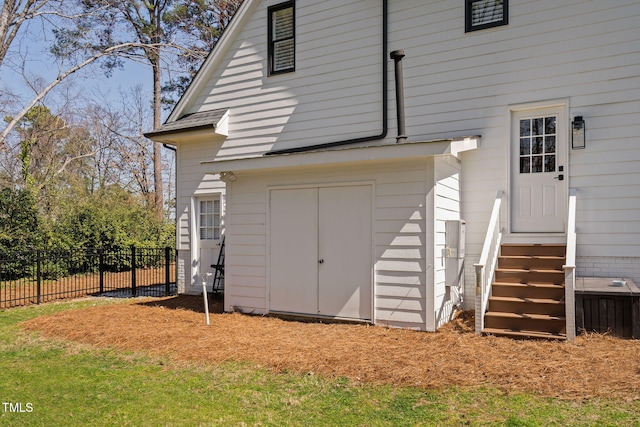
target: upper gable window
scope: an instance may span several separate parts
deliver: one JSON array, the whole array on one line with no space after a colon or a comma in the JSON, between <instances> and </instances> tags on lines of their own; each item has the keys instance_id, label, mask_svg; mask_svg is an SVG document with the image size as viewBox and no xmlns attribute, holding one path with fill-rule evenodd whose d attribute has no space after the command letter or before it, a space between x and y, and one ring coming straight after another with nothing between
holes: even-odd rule
<instances>
[{"instance_id":1,"label":"upper gable window","mask_svg":"<svg viewBox=\"0 0 640 427\"><path fill-rule=\"evenodd\" d=\"M273 6L268 9L269 20L268 24L269 38L269 74L274 74L295 71L295 32L294 1L289 1Z\"/></svg>"},{"instance_id":2,"label":"upper gable window","mask_svg":"<svg viewBox=\"0 0 640 427\"><path fill-rule=\"evenodd\" d=\"M465 11L465 32L469 32L497 26L508 25L508 0L465 0L466 4Z\"/></svg>"}]
</instances>

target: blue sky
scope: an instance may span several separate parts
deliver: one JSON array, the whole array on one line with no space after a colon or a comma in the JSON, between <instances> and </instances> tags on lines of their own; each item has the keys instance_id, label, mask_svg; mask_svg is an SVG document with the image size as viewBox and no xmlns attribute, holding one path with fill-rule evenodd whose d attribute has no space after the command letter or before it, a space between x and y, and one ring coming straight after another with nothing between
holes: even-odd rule
<instances>
[{"instance_id":1,"label":"blue sky","mask_svg":"<svg viewBox=\"0 0 640 427\"><path fill-rule=\"evenodd\" d=\"M31 81L41 77L41 86L46 86L58 76L58 65L49 52L49 46L53 40L51 35L43 34L43 28L37 25L32 28L24 27L19 35L14 41L0 69L0 90L21 96L23 104L32 99L35 95L34 91L29 89L18 68L24 61L25 73ZM109 78L96 62L83 70L71 76L67 80L73 83L73 92L81 91L85 95L89 96L94 93L99 92L105 95L111 100L119 101L121 91L127 92L136 85L142 85L145 90L151 93L152 77L150 66L129 61L124 61L124 70L116 69ZM58 90L66 90L68 85L62 84ZM54 97L49 97L48 102L55 103Z\"/></svg>"}]
</instances>

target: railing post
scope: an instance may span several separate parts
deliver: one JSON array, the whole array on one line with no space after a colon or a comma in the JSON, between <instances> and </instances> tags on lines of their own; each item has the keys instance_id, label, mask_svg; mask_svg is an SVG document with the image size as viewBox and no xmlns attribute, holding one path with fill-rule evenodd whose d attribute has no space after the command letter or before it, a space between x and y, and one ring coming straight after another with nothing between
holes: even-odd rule
<instances>
[{"instance_id":1,"label":"railing post","mask_svg":"<svg viewBox=\"0 0 640 427\"><path fill-rule=\"evenodd\" d=\"M565 274L565 307L566 329L566 337L569 342L573 342L576 337L576 317L575 294L576 246L577 242L576 229L576 213L577 191L575 188L571 188L569 194L568 218L567 225L567 241L564 270Z\"/></svg>"},{"instance_id":2,"label":"railing post","mask_svg":"<svg viewBox=\"0 0 640 427\"><path fill-rule=\"evenodd\" d=\"M165 296L169 296L170 292L170 247L165 247Z\"/></svg>"},{"instance_id":3,"label":"railing post","mask_svg":"<svg viewBox=\"0 0 640 427\"><path fill-rule=\"evenodd\" d=\"M575 267L571 266L564 266L565 274L565 307L566 329L566 337L569 342L575 341L576 335L576 313L575 290Z\"/></svg>"},{"instance_id":4,"label":"railing post","mask_svg":"<svg viewBox=\"0 0 640 427\"><path fill-rule=\"evenodd\" d=\"M475 322L476 334L481 335L484 328L484 316L487 306L487 300L488 296L491 291L491 282L499 253L502 238L502 234L500 220L500 212L503 194L503 191L498 191L495 198L484 242L478 263L474 264L475 270L475 284L476 290L475 313Z\"/></svg>"},{"instance_id":5,"label":"railing post","mask_svg":"<svg viewBox=\"0 0 640 427\"><path fill-rule=\"evenodd\" d=\"M132 273L131 282L132 292L132 296L135 297L137 296L136 270L136 249L134 245L132 245L131 248L131 263Z\"/></svg>"},{"instance_id":6,"label":"railing post","mask_svg":"<svg viewBox=\"0 0 640 427\"><path fill-rule=\"evenodd\" d=\"M41 250L38 249L36 252L37 256L36 257L36 275L37 291L37 304L41 304L41 296L42 268L41 263L42 265L42 255Z\"/></svg>"},{"instance_id":7,"label":"railing post","mask_svg":"<svg viewBox=\"0 0 640 427\"><path fill-rule=\"evenodd\" d=\"M484 297L484 266L479 264L475 264L475 331L476 335L481 335L484 328L484 311L483 307Z\"/></svg>"},{"instance_id":8,"label":"railing post","mask_svg":"<svg viewBox=\"0 0 640 427\"><path fill-rule=\"evenodd\" d=\"M104 248L99 248L98 250L98 254L99 260L98 258L99 266L99 290L100 294L103 294L104 292Z\"/></svg>"}]
</instances>

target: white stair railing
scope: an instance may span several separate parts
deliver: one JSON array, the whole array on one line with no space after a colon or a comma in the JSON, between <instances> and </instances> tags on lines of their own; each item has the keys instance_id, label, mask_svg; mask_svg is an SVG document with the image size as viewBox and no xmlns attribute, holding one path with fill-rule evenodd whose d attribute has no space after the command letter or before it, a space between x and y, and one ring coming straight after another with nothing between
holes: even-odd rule
<instances>
[{"instance_id":1,"label":"white stair railing","mask_svg":"<svg viewBox=\"0 0 640 427\"><path fill-rule=\"evenodd\" d=\"M576 335L575 294L576 247L576 196L577 192L575 188L571 188L569 194L568 216L567 227L567 239L565 264L563 267L565 275L565 306L566 328L566 334L567 340L571 342L575 340Z\"/></svg>"},{"instance_id":2,"label":"white stair railing","mask_svg":"<svg viewBox=\"0 0 640 427\"><path fill-rule=\"evenodd\" d=\"M474 264L475 270L475 286L476 290L475 305L475 331L477 335L481 334L484 328L484 315L486 311L488 303L488 299L491 293L491 285L493 281L501 244L502 240L502 233L500 217L501 206L503 195L503 191L498 191L494 203L490 219L479 262Z\"/></svg>"}]
</instances>

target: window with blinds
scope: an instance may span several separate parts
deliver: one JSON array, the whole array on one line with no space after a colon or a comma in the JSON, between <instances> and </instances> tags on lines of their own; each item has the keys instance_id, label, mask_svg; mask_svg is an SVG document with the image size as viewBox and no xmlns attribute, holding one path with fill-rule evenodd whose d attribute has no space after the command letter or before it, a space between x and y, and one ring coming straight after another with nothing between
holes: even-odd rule
<instances>
[{"instance_id":1,"label":"window with blinds","mask_svg":"<svg viewBox=\"0 0 640 427\"><path fill-rule=\"evenodd\" d=\"M497 26L508 25L508 0L465 0L466 4L465 9L465 19L466 23L465 28L466 32L474 31Z\"/></svg>"},{"instance_id":2,"label":"window with blinds","mask_svg":"<svg viewBox=\"0 0 640 427\"><path fill-rule=\"evenodd\" d=\"M293 0L270 7L268 10L269 18L269 73L274 74L286 72L290 72L295 70L295 27L294 4Z\"/></svg>"}]
</instances>

